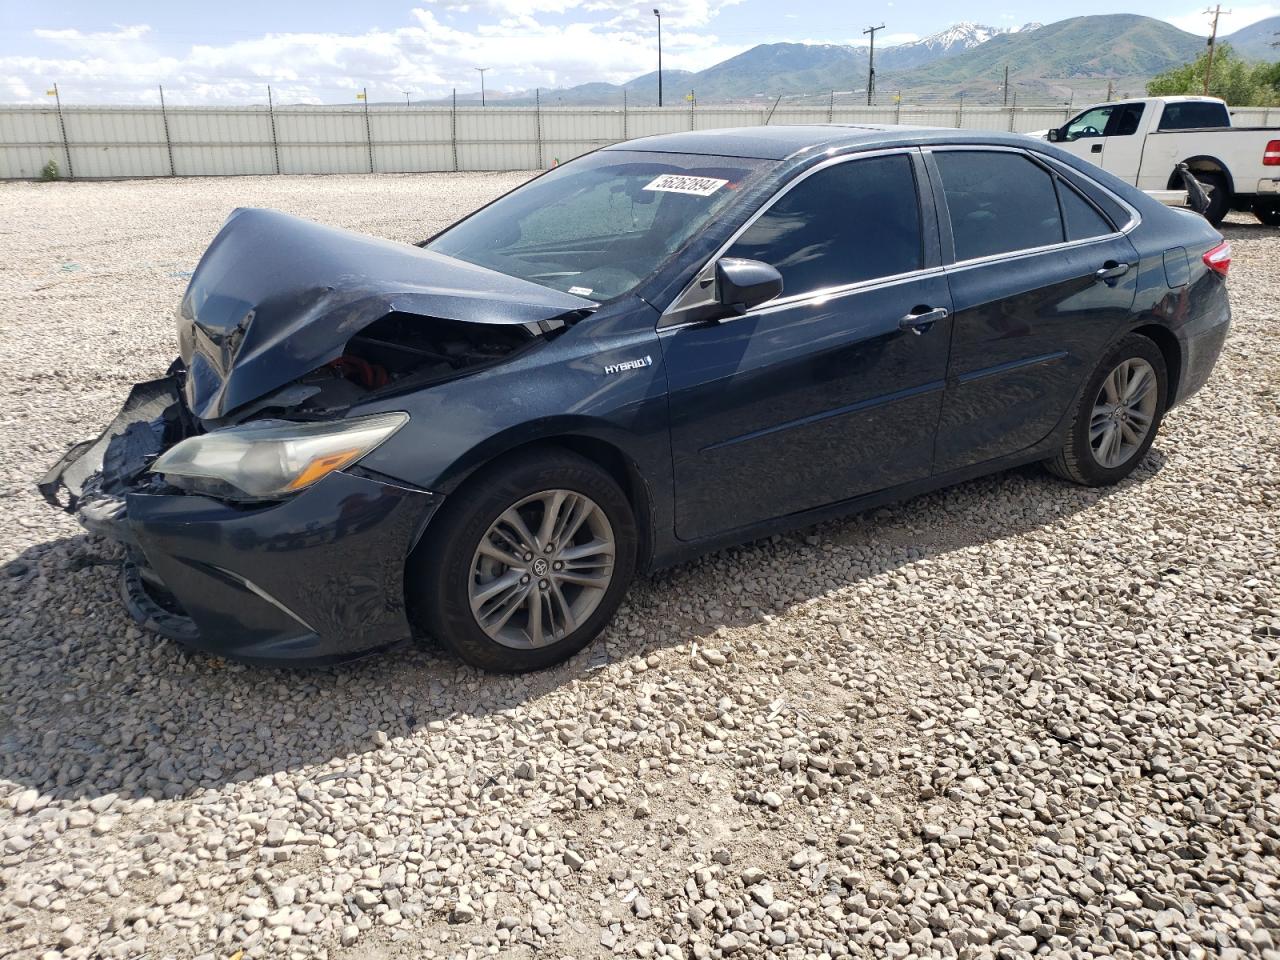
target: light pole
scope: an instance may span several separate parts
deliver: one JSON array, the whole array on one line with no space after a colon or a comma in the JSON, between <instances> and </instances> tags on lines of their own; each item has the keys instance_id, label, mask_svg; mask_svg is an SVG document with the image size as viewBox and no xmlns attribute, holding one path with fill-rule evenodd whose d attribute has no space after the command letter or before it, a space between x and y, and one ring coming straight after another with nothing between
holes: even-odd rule
<instances>
[{"instance_id":1,"label":"light pole","mask_svg":"<svg viewBox=\"0 0 1280 960\"><path fill-rule=\"evenodd\" d=\"M657 20L658 67L658 107L663 106L662 65L661 28L661 15L658 8L653 8L653 12Z\"/></svg>"},{"instance_id":2,"label":"light pole","mask_svg":"<svg viewBox=\"0 0 1280 960\"><path fill-rule=\"evenodd\" d=\"M406 106L410 106L409 96L410 98L410 91L402 91L406 98Z\"/></svg>"},{"instance_id":3,"label":"light pole","mask_svg":"<svg viewBox=\"0 0 1280 960\"><path fill-rule=\"evenodd\" d=\"M484 75L489 68L477 68L476 69L480 74L481 90L481 103L482 107L485 106L485 98Z\"/></svg>"},{"instance_id":4,"label":"light pole","mask_svg":"<svg viewBox=\"0 0 1280 960\"><path fill-rule=\"evenodd\" d=\"M883 23L876 27L869 27L863 31L864 35L870 35L869 65L869 71L867 93L867 105L871 106L873 101L875 77L874 62L874 37L876 32L885 28Z\"/></svg>"}]
</instances>

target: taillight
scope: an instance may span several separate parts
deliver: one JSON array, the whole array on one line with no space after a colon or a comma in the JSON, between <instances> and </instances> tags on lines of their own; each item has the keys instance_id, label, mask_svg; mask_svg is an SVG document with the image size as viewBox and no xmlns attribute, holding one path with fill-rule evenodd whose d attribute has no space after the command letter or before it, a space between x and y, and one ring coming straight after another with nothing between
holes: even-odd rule
<instances>
[{"instance_id":1,"label":"taillight","mask_svg":"<svg viewBox=\"0 0 1280 960\"><path fill-rule=\"evenodd\" d=\"M1280 166L1280 140L1270 140L1265 148L1262 162L1264 166Z\"/></svg>"},{"instance_id":2,"label":"taillight","mask_svg":"<svg viewBox=\"0 0 1280 960\"><path fill-rule=\"evenodd\" d=\"M1211 270L1223 277L1227 277L1230 268L1232 252L1229 242L1224 241L1205 253L1202 258L1205 265Z\"/></svg>"}]
</instances>

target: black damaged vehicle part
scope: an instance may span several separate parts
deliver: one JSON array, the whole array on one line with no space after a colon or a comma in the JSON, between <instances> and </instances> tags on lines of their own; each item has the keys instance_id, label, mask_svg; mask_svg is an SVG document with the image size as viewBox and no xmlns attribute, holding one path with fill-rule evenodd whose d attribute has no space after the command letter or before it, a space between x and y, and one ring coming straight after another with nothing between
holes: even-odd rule
<instances>
[{"instance_id":1,"label":"black damaged vehicle part","mask_svg":"<svg viewBox=\"0 0 1280 960\"><path fill-rule=\"evenodd\" d=\"M185 398L190 411L202 421L222 421L239 408L340 358L353 338L379 320L392 327L409 318L426 332L434 322L524 327L524 334L549 332L596 306L593 301L412 246L367 236L268 210L243 208L234 211L196 268L179 310L179 349L187 371Z\"/></svg>"}]
</instances>

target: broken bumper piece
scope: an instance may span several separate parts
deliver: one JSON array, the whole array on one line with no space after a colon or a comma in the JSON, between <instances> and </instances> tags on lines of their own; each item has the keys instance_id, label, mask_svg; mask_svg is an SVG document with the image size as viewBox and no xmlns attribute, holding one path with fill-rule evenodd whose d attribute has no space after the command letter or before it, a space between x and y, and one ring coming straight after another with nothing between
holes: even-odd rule
<instances>
[{"instance_id":1,"label":"broken bumper piece","mask_svg":"<svg viewBox=\"0 0 1280 960\"><path fill-rule=\"evenodd\" d=\"M48 499L72 510L87 530L125 545L121 590L127 610L144 627L183 644L216 655L263 663L316 664L345 660L390 646L412 635L405 607L404 563L443 497L368 474L336 472L290 499L247 507L175 490L146 469L161 450L172 401L160 402L163 389L141 383L102 438L73 448L39 484Z\"/></svg>"}]
</instances>

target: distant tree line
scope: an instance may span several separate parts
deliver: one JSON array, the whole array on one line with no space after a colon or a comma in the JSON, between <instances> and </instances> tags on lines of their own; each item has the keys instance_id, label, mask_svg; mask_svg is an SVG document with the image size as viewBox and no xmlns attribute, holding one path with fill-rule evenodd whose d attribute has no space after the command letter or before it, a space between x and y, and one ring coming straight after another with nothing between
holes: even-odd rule
<instances>
[{"instance_id":1,"label":"distant tree line","mask_svg":"<svg viewBox=\"0 0 1280 960\"><path fill-rule=\"evenodd\" d=\"M1271 106L1280 104L1280 63L1254 63L1240 58L1227 42L1219 42L1215 48L1208 91L1209 95L1223 99L1232 106ZM1209 55L1207 50L1192 62L1166 71L1153 78L1147 85L1147 92L1149 96L1199 95L1204 93L1204 79L1209 66Z\"/></svg>"}]
</instances>

